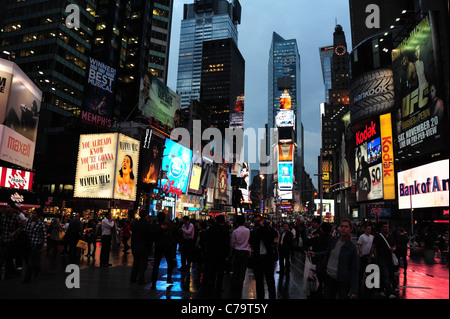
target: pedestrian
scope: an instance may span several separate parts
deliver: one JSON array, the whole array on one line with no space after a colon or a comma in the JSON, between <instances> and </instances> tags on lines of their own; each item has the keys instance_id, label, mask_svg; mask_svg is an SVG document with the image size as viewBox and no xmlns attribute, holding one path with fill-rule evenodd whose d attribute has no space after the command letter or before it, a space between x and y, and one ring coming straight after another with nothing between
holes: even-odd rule
<instances>
[{"instance_id":1,"label":"pedestrian","mask_svg":"<svg viewBox=\"0 0 450 319\"><path fill-rule=\"evenodd\" d=\"M398 285L395 276L395 272L394 265L392 259L392 255L395 250L395 241L393 236L391 236L389 224L386 222L381 222L381 232L374 237L371 251L368 262L372 264L372 256L373 254L380 271L381 283L383 291L382 290L382 295L384 294L386 298L392 299L397 297L394 293Z\"/></svg>"},{"instance_id":2,"label":"pedestrian","mask_svg":"<svg viewBox=\"0 0 450 319\"><path fill-rule=\"evenodd\" d=\"M86 226L85 231L85 240L87 243L88 249L86 257L90 258L92 257L94 261L95 259L97 245L98 229L98 220L96 216L95 216L89 220Z\"/></svg>"},{"instance_id":3,"label":"pedestrian","mask_svg":"<svg viewBox=\"0 0 450 319\"><path fill-rule=\"evenodd\" d=\"M207 290L213 289L221 293L226 263L226 261L229 254L230 239L228 227L225 224L225 219L223 215L218 215L213 225L207 229L206 234L205 259L205 269Z\"/></svg>"},{"instance_id":4,"label":"pedestrian","mask_svg":"<svg viewBox=\"0 0 450 319\"><path fill-rule=\"evenodd\" d=\"M64 232L63 243L63 250L61 254L61 256L66 256L68 255L68 251L69 241L67 235L66 237L67 232L70 222L70 217L66 217L64 221L64 223L62 227L62 231Z\"/></svg>"},{"instance_id":5,"label":"pedestrian","mask_svg":"<svg viewBox=\"0 0 450 319\"><path fill-rule=\"evenodd\" d=\"M47 250L46 255L49 256L50 251L53 251L53 257L56 257L58 252L58 247L59 235L61 230L61 226L58 219L57 218L53 218L47 230Z\"/></svg>"},{"instance_id":6,"label":"pedestrian","mask_svg":"<svg viewBox=\"0 0 450 319\"><path fill-rule=\"evenodd\" d=\"M13 257L14 255L14 262L17 276L21 276L20 275L23 269L23 265L25 256L24 256L26 248L26 235L23 231L19 231L16 235L13 246L14 252ZM22 211L16 205L15 207L19 218L20 228L23 230L25 227L28 219Z\"/></svg>"},{"instance_id":7,"label":"pedestrian","mask_svg":"<svg viewBox=\"0 0 450 319\"><path fill-rule=\"evenodd\" d=\"M331 238L327 250L318 252L311 251L307 253L310 257L327 256L326 276L324 283L324 299L336 299L336 295L340 299L356 299L358 291L358 258L357 249L351 238L351 233L353 225L351 221L345 219L340 222L338 229L339 235Z\"/></svg>"},{"instance_id":8,"label":"pedestrian","mask_svg":"<svg viewBox=\"0 0 450 319\"><path fill-rule=\"evenodd\" d=\"M4 279L9 279L15 277L16 274L14 264L14 243L18 234L21 232L20 220L14 202L9 202L0 217L0 271L3 266L5 267L5 272Z\"/></svg>"},{"instance_id":9,"label":"pedestrian","mask_svg":"<svg viewBox=\"0 0 450 319\"><path fill-rule=\"evenodd\" d=\"M357 242L357 246L359 253L359 287L363 289L364 283L364 276L366 268L369 263L368 261L371 251L373 241L374 237L372 234L372 226L367 224L364 228L364 233L359 236Z\"/></svg>"},{"instance_id":10,"label":"pedestrian","mask_svg":"<svg viewBox=\"0 0 450 319\"><path fill-rule=\"evenodd\" d=\"M280 238L278 246L279 260L279 265L280 269L279 271L280 275L284 275L289 276L290 270L290 263L291 252L293 248L294 235L290 230L289 223L284 223L282 232L281 230Z\"/></svg>"},{"instance_id":11,"label":"pedestrian","mask_svg":"<svg viewBox=\"0 0 450 319\"><path fill-rule=\"evenodd\" d=\"M145 284L145 273L147 269L148 265L148 259L150 254L152 243L150 223L148 222L149 214L148 210L144 209L139 212L139 219L134 220L130 225L131 231L131 247L133 258L133 263L131 272L130 277L130 282L136 282L139 284Z\"/></svg>"},{"instance_id":12,"label":"pedestrian","mask_svg":"<svg viewBox=\"0 0 450 319\"><path fill-rule=\"evenodd\" d=\"M46 231L44 223L41 219L42 215L42 210L40 209L32 211L31 216L28 220L24 231L26 235L27 244L26 255L26 272L25 277L23 283L29 283L33 274L37 278L41 268L40 262L41 258L41 251L46 239Z\"/></svg>"},{"instance_id":13,"label":"pedestrian","mask_svg":"<svg viewBox=\"0 0 450 319\"><path fill-rule=\"evenodd\" d=\"M123 246L124 247L122 251L123 251L125 255L128 254L128 249L129 251L130 247L128 244L128 241L131 235L130 228L130 224L129 220L125 220L124 224L120 231L120 234L122 238L122 242Z\"/></svg>"},{"instance_id":14,"label":"pedestrian","mask_svg":"<svg viewBox=\"0 0 450 319\"><path fill-rule=\"evenodd\" d=\"M236 224L237 226L231 235L230 246L232 257L232 265L231 288L231 297L233 298L240 299L242 295L243 283L245 279L246 272L251 250L249 242L250 236L250 230L244 226L245 222L245 218L244 215L237 215L236 218Z\"/></svg>"},{"instance_id":15,"label":"pedestrian","mask_svg":"<svg viewBox=\"0 0 450 319\"><path fill-rule=\"evenodd\" d=\"M166 220L166 214L163 212L159 212L157 215L157 220L156 224L153 224L152 231L152 235L154 242L154 249L155 249L153 266L152 273L152 285L151 289L155 290L158 277L159 273L159 268L163 255L167 264L167 278L166 280L167 284L173 284L172 276L174 267L175 266L173 252L173 246L176 245L176 226L171 222Z\"/></svg>"},{"instance_id":16,"label":"pedestrian","mask_svg":"<svg viewBox=\"0 0 450 319\"><path fill-rule=\"evenodd\" d=\"M269 295L269 299L276 299L276 294L274 272L277 256L275 252L275 242L277 235L267 221L266 224L260 214L254 217L254 228L251 232L249 241L252 251L252 258L255 258L253 271L254 273L256 284L256 299L264 299L265 297L264 278L266 282Z\"/></svg>"},{"instance_id":17,"label":"pedestrian","mask_svg":"<svg viewBox=\"0 0 450 319\"><path fill-rule=\"evenodd\" d=\"M403 265L403 269L404 275L405 277L407 274L407 269L408 263L407 258L408 244L408 240L409 242L408 236L404 228L403 227L399 227L397 231L397 235L395 239L395 244L396 248L394 252L396 255L399 261L399 263L401 259Z\"/></svg>"},{"instance_id":18,"label":"pedestrian","mask_svg":"<svg viewBox=\"0 0 450 319\"><path fill-rule=\"evenodd\" d=\"M75 213L74 217L70 221L65 237L67 237L68 243L68 260L71 265L77 263L77 258L79 258L78 253L79 255L79 248L77 248L78 241L82 238L83 232L83 225L80 219L79 213Z\"/></svg>"},{"instance_id":19,"label":"pedestrian","mask_svg":"<svg viewBox=\"0 0 450 319\"><path fill-rule=\"evenodd\" d=\"M194 241L194 225L190 221L189 216L183 216L183 223L181 227L182 235L181 252L181 267L177 270L184 272L189 272L192 261L195 246Z\"/></svg>"},{"instance_id":20,"label":"pedestrian","mask_svg":"<svg viewBox=\"0 0 450 319\"><path fill-rule=\"evenodd\" d=\"M323 299L323 295L324 283L326 276L327 256L314 256L311 260L312 264L316 265L316 274L319 284L316 291L310 291L309 298L312 299ZM332 227L330 223L324 222L319 227L320 231L319 235L311 238L309 243L312 251L326 251L330 242L331 236Z\"/></svg>"},{"instance_id":21,"label":"pedestrian","mask_svg":"<svg viewBox=\"0 0 450 319\"><path fill-rule=\"evenodd\" d=\"M109 263L111 249L113 232L115 231L115 222L112 218L110 210L108 211L103 219L101 224L102 228L101 242L100 263L100 267L109 267L113 265Z\"/></svg>"}]
</instances>

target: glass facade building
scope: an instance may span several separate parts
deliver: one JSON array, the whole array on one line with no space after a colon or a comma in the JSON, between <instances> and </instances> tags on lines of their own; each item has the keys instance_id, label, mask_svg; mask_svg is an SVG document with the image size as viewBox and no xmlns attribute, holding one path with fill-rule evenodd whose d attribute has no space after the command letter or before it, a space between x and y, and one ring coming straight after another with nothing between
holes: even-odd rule
<instances>
[{"instance_id":1,"label":"glass facade building","mask_svg":"<svg viewBox=\"0 0 450 319\"><path fill-rule=\"evenodd\" d=\"M278 85L279 78L290 78L290 87L288 90L291 100L292 109L295 115L295 126L294 143L296 144L295 153L294 175L297 182L297 188L301 190L301 175L303 171L303 163L304 165L303 152L302 119L301 112L301 96L300 92L301 84L301 75L300 56L296 39L286 40L274 31L269 55L268 72L268 128L274 128L276 115L280 108L280 98L283 92ZM269 144L267 150L272 150Z\"/></svg>"},{"instance_id":2,"label":"glass facade building","mask_svg":"<svg viewBox=\"0 0 450 319\"><path fill-rule=\"evenodd\" d=\"M326 46L328 47L323 47L319 48L319 52L320 56L322 70L323 80L325 88L325 102L329 104L329 90L331 89L332 83L332 73L331 75L332 67L332 60L334 47L332 46Z\"/></svg>"},{"instance_id":3,"label":"glass facade building","mask_svg":"<svg viewBox=\"0 0 450 319\"><path fill-rule=\"evenodd\" d=\"M237 26L240 22L241 7L238 0L229 1L225 0L219 0L209 1L203 0L197 1L193 4L185 4L184 9L184 15L181 23L177 85L177 92L181 98L181 109L188 108L191 100L200 100L201 90L202 62L203 41L226 39L231 38L237 45L238 39L238 35Z\"/></svg>"}]
</instances>

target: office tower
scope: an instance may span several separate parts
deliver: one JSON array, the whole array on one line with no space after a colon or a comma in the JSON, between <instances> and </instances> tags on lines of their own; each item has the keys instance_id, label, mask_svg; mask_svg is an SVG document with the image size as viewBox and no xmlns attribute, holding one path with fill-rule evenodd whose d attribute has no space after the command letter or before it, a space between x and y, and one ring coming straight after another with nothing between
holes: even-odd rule
<instances>
[{"instance_id":1,"label":"office tower","mask_svg":"<svg viewBox=\"0 0 450 319\"><path fill-rule=\"evenodd\" d=\"M301 79L300 70L300 57L296 39L286 40L273 31L272 41L269 54L268 73L268 129L276 128L276 117L281 108L286 108L281 105L280 101L286 101L280 97L289 96L290 102L290 109L293 113L295 119L291 130L285 130L289 136L281 136L282 132L280 131L279 139L292 140L293 145L295 146L293 155L294 161L294 165L293 170L296 190L301 190L303 166L304 162L302 149L303 145L300 88ZM273 145L267 145L267 148L270 153L274 152ZM271 139L270 133L268 143Z\"/></svg>"},{"instance_id":2,"label":"office tower","mask_svg":"<svg viewBox=\"0 0 450 319\"><path fill-rule=\"evenodd\" d=\"M237 24L240 24L241 14L241 7L238 0L231 0L231 2L224 0L197 0L192 4L185 4L183 19L181 23L179 55L177 83L177 92L181 98L181 109L189 107L191 100L200 100L201 96L202 59L203 41L226 39L233 39L237 46L238 38Z\"/></svg>"},{"instance_id":3,"label":"office tower","mask_svg":"<svg viewBox=\"0 0 450 319\"><path fill-rule=\"evenodd\" d=\"M117 84L118 107L116 111L117 119L122 121L126 119L130 120L136 117L137 113L135 107L138 102L140 80L147 71L166 84L168 75L169 48L171 31L173 0L155 0L153 1L117 1L115 5L111 5L107 2L98 2L95 14L94 42L90 54L98 60L117 68ZM143 120L148 122L148 118Z\"/></svg>"},{"instance_id":4,"label":"office tower","mask_svg":"<svg viewBox=\"0 0 450 319\"><path fill-rule=\"evenodd\" d=\"M201 102L209 107L210 125L217 128L222 132L222 136L225 136L225 129L229 127L230 110L234 109L238 97L244 95L245 77L245 62L234 40L230 38L218 40L208 41L203 42L202 76L201 77Z\"/></svg>"},{"instance_id":5,"label":"office tower","mask_svg":"<svg viewBox=\"0 0 450 319\"><path fill-rule=\"evenodd\" d=\"M323 105L321 112L322 120L322 148L324 153L328 155L333 155L334 150L341 139L339 132L339 124L340 118L349 111L349 94L348 92L350 76L349 65L349 55L344 32L341 25L336 25L333 35L333 48L331 71L331 87L329 91L329 101Z\"/></svg>"},{"instance_id":6,"label":"office tower","mask_svg":"<svg viewBox=\"0 0 450 319\"><path fill-rule=\"evenodd\" d=\"M321 63L323 79L324 84L325 88L325 102L328 103L329 101L329 91L331 88L331 77L332 79L331 70L333 53L334 47L332 46L325 46L327 47L323 47L319 48L319 52Z\"/></svg>"}]
</instances>

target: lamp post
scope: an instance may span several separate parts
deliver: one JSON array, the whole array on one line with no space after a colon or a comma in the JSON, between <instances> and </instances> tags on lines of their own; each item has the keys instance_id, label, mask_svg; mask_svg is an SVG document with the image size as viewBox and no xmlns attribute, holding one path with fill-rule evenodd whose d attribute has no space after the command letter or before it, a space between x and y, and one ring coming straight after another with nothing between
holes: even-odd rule
<instances>
[{"instance_id":1,"label":"lamp post","mask_svg":"<svg viewBox=\"0 0 450 319\"><path fill-rule=\"evenodd\" d=\"M259 175L260 179L260 209L262 215L263 213L263 185L264 175L262 174Z\"/></svg>"}]
</instances>

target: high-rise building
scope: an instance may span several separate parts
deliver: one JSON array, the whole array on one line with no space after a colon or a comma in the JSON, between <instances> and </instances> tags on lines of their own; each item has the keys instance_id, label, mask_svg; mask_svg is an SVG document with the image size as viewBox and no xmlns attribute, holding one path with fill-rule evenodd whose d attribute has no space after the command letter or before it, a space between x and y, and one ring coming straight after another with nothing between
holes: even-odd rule
<instances>
[{"instance_id":1,"label":"high-rise building","mask_svg":"<svg viewBox=\"0 0 450 319\"><path fill-rule=\"evenodd\" d=\"M203 42L203 60L201 82L201 102L208 106L210 115L210 125L218 128L222 132L222 136L225 136L225 129L229 127L230 109L236 105L237 98L244 95L245 77L245 61L233 39L232 38L217 40Z\"/></svg>"},{"instance_id":2,"label":"high-rise building","mask_svg":"<svg viewBox=\"0 0 450 319\"><path fill-rule=\"evenodd\" d=\"M331 83L332 79L331 70L333 53L334 47L332 46L327 46L325 47L320 47L319 50L323 79L324 84L325 88L325 102L328 103L329 101L329 91L331 88Z\"/></svg>"},{"instance_id":3,"label":"high-rise building","mask_svg":"<svg viewBox=\"0 0 450 319\"><path fill-rule=\"evenodd\" d=\"M301 98L300 91L301 77L300 56L296 39L291 39L287 40L283 38L275 32L273 32L272 41L269 54L268 71L268 128L271 129L277 127L276 118L281 108L286 108L281 105L281 101L286 101L284 97L290 99L289 111L294 115L294 122L291 130L279 130L280 134L288 133L289 137L279 135L279 139L291 140L294 146L293 151L293 173L294 177L293 190L299 192L302 188L302 175L304 171L303 146L303 132L301 110ZM267 145L267 150L272 154L274 151L273 145ZM269 132L268 143L271 143L272 137ZM274 193L272 190L268 190L268 194ZM272 185L271 181L268 181L267 185Z\"/></svg>"},{"instance_id":4,"label":"high-rise building","mask_svg":"<svg viewBox=\"0 0 450 319\"><path fill-rule=\"evenodd\" d=\"M192 4L185 4L183 19L181 23L177 84L177 92L181 98L181 109L189 107L191 100L200 100L201 96L203 41L226 39L232 39L237 45L238 39L237 25L240 24L241 14L241 7L238 0L231 0L231 2L226 0L197 0Z\"/></svg>"}]
</instances>

